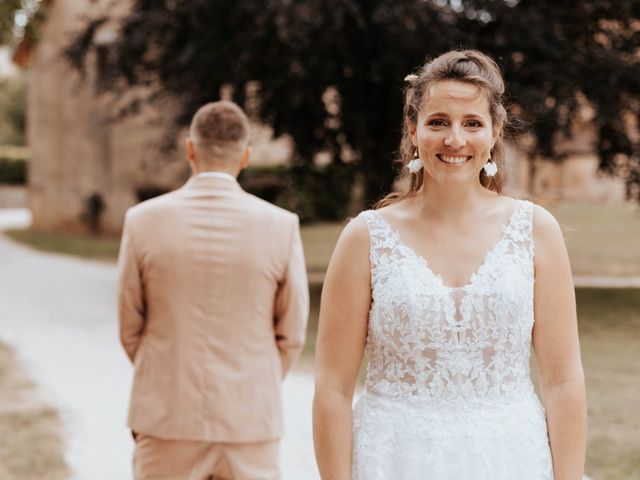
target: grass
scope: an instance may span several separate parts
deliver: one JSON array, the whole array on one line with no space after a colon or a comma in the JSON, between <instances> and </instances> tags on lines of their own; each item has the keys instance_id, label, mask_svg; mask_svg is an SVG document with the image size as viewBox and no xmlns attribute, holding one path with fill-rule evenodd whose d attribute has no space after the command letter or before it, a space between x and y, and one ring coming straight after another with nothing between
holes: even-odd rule
<instances>
[{"instance_id":1,"label":"grass","mask_svg":"<svg viewBox=\"0 0 640 480\"><path fill-rule=\"evenodd\" d=\"M597 480L640 480L640 364L637 360L640 352L640 289L598 289L582 288L576 290L582 355L587 387L589 419L589 428L587 460L587 472Z\"/></svg>"},{"instance_id":2,"label":"grass","mask_svg":"<svg viewBox=\"0 0 640 480\"><path fill-rule=\"evenodd\" d=\"M119 240L114 238L104 237L95 237L84 235L69 234L48 232L43 232L35 230L12 230L5 232L8 236L17 241L39 250L62 254L73 255L88 259L107 260L113 260L117 259L119 244Z\"/></svg>"},{"instance_id":3,"label":"grass","mask_svg":"<svg viewBox=\"0 0 640 480\"><path fill-rule=\"evenodd\" d=\"M640 209L634 205L602 205L568 204L550 208L562 227L570 256L574 275L610 275L615 276L640 275Z\"/></svg>"},{"instance_id":4,"label":"grass","mask_svg":"<svg viewBox=\"0 0 640 480\"><path fill-rule=\"evenodd\" d=\"M549 208L562 227L570 257L574 275L597 276L625 276L640 275L640 211L636 205L599 205L577 204L560 204ZM330 259L334 246L345 223L328 223L309 225L301 229L308 269L311 274L325 271Z\"/></svg>"},{"instance_id":5,"label":"grass","mask_svg":"<svg viewBox=\"0 0 640 480\"><path fill-rule=\"evenodd\" d=\"M7 480L63 480L69 478L69 471L63 460L63 446L60 433L61 426L60 421L55 411L36 400L33 384L28 380L16 364L13 351L0 343L0 478Z\"/></svg>"},{"instance_id":6,"label":"grass","mask_svg":"<svg viewBox=\"0 0 640 480\"><path fill-rule=\"evenodd\" d=\"M301 234L305 252L307 268L310 273L323 273L325 272L335 245L340 234L346 222L341 222L337 223L320 223L308 225L304 225L301 229Z\"/></svg>"},{"instance_id":7,"label":"grass","mask_svg":"<svg viewBox=\"0 0 640 480\"><path fill-rule=\"evenodd\" d=\"M640 235L640 210L634 205L607 205L561 204L550 208L562 227L572 263L573 275L610 275L615 276L640 275L640 250L638 246ZM112 260L117 259L119 239L41 232L30 230L14 230L6 233L13 239L38 249L59 253L76 255L86 258ZM301 233L304 245L307 267L312 281L321 278L327 267L336 242L346 222L320 223L302 226Z\"/></svg>"}]
</instances>

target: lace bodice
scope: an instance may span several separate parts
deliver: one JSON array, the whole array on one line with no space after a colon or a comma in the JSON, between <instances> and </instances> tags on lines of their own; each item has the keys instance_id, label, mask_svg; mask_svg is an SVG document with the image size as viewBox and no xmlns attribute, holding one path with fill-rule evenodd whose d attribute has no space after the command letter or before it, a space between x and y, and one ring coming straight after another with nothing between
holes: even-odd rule
<instances>
[{"instance_id":1,"label":"lace bodice","mask_svg":"<svg viewBox=\"0 0 640 480\"><path fill-rule=\"evenodd\" d=\"M428 400L431 405L443 400L449 406L458 399L466 403L471 399L486 400L518 393L529 394L532 390L529 369L531 338L533 323L533 289L534 283L532 221L533 204L526 201L519 201L500 239L486 255L483 262L465 287L452 288L445 285L441 277L432 272L426 260L402 242L398 233L374 210L360 213L369 226L372 294L366 349L368 363L366 391L377 395L413 401Z\"/></svg>"}]
</instances>

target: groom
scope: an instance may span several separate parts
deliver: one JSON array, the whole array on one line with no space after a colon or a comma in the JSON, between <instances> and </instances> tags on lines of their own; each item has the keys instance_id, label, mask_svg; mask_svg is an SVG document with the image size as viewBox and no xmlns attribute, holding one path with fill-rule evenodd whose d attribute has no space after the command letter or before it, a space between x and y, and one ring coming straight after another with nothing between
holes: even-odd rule
<instances>
[{"instance_id":1,"label":"groom","mask_svg":"<svg viewBox=\"0 0 640 480\"><path fill-rule=\"evenodd\" d=\"M308 287L297 216L244 192L235 179L248 162L250 126L246 116L235 103L221 101L202 106L193 118L186 143L186 155L194 175L182 188L132 207L126 214L119 260L119 315L121 343L135 368L128 423L136 440L133 465L135 479L279 479L278 446L282 431L281 382L302 350L308 311Z\"/></svg>"}]
</instances>

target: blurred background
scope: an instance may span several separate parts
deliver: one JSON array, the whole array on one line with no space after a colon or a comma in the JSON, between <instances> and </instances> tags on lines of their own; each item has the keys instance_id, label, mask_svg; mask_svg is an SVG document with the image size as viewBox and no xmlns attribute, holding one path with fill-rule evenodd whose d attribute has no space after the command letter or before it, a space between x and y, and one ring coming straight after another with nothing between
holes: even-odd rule
<instances>
[{"instance_id":1,"label":"blurred background","mask_svg":"<svg viewBox=\"0 0 640 480\"><path fill-rule=\"evenodd\" d=\"M235 0L2 0L0 7L0 230L0 398L0 478L128 478L128 457L116 474L111 461L102 460L106 473L84 475L85 463L106 446L91 418L108 417L123 430L130 372L117 343L114 284L117 250L124 213L131 205L181 186L190 174L182 149L187 125L199 105L222 98L237 101L254 122L252 165L239 178L244 189L300 215L312 297L312 310L306 349L295 378L288 385L289 410L304 409L300 417L292 416L284 454L311 457L299 462L283 456L285 478L315 478L308 422L319 296L328 260L344 222L393 189L402 123L403 78L427 59L453 48L478 48L496 59L506 77L508 109L514 121L509 130L507 194L532 200L552 210L563 228L574 272L584 366L587 379L590 424L587 474L595 480L640 479L640 287L640 0L586 0L572 3L548 0ZM75 370L80 354L90 356L94 370ZM45 340L65 332L57 345ZM74 402L67 391L87 401ZM82 341L87 351L73 352ZM109 397L119 406L110 412Z\"/></svg>"}]
</instances>

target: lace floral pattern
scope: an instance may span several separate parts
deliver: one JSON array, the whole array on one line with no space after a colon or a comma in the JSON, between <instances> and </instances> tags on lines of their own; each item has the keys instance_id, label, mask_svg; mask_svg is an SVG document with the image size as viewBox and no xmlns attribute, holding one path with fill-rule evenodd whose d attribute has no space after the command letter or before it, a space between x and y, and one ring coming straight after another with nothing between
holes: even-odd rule
<instances>
[{"instance_id":1,"label":"lace floral pattern","mask_svg":"<svg viewBox=\"0 0 640 480\"><path fill-rule=\"evenodd\" d=\"M431 270L427 261L402 242L398 233L374 210L361 213L369 227L372 294L366 349L368 367L364 393L354 411L354 478L364 479L393 478L414 479L431 478L552 479L551 465L544 412L533 391L529 369L533 315L533 289L534 285L532 223L533 204L519 201L500 239L486 255L482 264L463 288L452 288L445 285L442 278ZM469 458L469 462L459 462L461 447Z\"/></svg>"}]
</instances>

